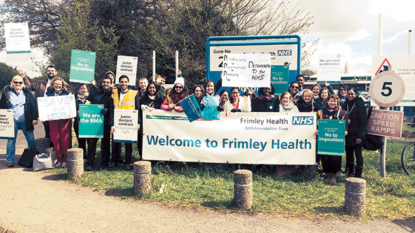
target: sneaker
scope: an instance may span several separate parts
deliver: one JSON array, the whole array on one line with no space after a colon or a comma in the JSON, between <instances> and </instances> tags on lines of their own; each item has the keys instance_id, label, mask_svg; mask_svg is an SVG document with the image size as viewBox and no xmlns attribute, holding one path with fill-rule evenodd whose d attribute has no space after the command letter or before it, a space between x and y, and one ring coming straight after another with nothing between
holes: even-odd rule
<instances>
[{"instance_id":1,"label":"sneaker","mask_svg":"<svg viewBox=\"0 0 415 233\"><path fill-rule=\"evenodd\" d=\"M13 162L9 162L8 164L7 162L7 167L14 167L14 163Z\"/></svg>"},{"instance_id":2,"label":"sneaker","mask_svg":"<svg viewBox=\"0 0 415 233\"><path fill-rule=\"evenodd\" d=\"M62 166L62 162L58 162L55 164L55 168L61 168Z\"/></svg>"},{"instance_id":3,"label":"sneaker","mask_svg":"<svg viewBox=\"0 0 415 233\"><path fill-rule=\"evenodd\" d=\"M61 166L62 168L66 168L67 167L67 163L65 162L63 162Z\"/></svg>"},{"instance_id":4,"label":"sneaker","mask_svg":"<svg viewBox=\"0 0 415 233\"><path fill-rule=\"evenodd\" d=\"M92 167L91 166L87 166L86 170L89 171L93 170L92 169Z\"/></svg>"},{"instance_id":5,"label":"sneaker","mask_svg":"<svg viewBox=\"0 0 415 233\"><path fill-rule=\"evenodd\" d=\"M128 170L126 171L131 170L132 170L132 166L130 164L126 164L125 166L125 170Z\"/></svg>"}]
</instances>

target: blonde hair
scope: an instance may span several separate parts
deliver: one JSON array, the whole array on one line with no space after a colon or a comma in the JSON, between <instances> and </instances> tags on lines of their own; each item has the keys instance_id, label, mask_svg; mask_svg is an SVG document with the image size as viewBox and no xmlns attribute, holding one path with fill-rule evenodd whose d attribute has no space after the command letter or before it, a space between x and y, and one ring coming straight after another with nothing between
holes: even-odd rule
<instances>
[{"instance_id":1,"label":"blonde hair","mask_svg":"<svg viewBox=\"0 0 415 233\"><path fill-rule=\"evenodd\" d=\"M51 80L50 86L47 88L50 89L52 91L54 91L54 87L53 87L55 82L57 81L61 81L62 83L62 88L63 90L67 90L68 86L68 85L63 78L56 76Z\"/></svg>"},{"instance_id":2,"label":"blonde hair","mask_svg":"<svg viewBox=\"0 0 415 233\"><path fill-rule=\"evenodd\" d=\"M305 89L302 95L303 100L306 93L307 94L311 95L312 100L314 97L314 93L309 89Z\"/></svg>"},{"instance_id":3,"label":"blonde hair","mask_svg":"<svg viewBox=\"0 0 415 233\"><path fill-rule=\"evenodd\" d=\"M14 81L17 79L21 79L22 83L22 89L25 88L25 83L24 85L23 77L19 76L21 75L17 75L13 77L10 83L10 88L14 89Z\"/></svg>"}]
</instances>

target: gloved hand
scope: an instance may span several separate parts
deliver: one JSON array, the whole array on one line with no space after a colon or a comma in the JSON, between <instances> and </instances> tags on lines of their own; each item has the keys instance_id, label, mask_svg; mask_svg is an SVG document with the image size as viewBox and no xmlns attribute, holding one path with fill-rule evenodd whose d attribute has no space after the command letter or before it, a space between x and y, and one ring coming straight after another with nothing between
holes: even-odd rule
<instances>
[{"instance_id":1,"label":"gloved hand","mask_svg":"<svg viewBox=\"0 0 415 233\"><path fill-rule=\"evenodd\" d=\"M145 111L149 109L149 106L145 105L141 105L142 112L143 111Z\"/></svg>"},{"instance_id":2,"label":"gloved hand","mask_svg":"<svg viewBox=\"0 0 415 233\"><path fill-rule=\"evenodd\" d=\"M109 109L105 108L101 110L101 114L105 115L104 116L108 114L108 110Z\"/></svg>"}]
</instances>

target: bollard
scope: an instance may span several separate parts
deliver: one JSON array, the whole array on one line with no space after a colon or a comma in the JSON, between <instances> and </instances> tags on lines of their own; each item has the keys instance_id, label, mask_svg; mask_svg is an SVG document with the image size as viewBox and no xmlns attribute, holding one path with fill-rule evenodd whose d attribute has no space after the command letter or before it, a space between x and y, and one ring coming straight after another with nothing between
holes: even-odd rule
<instances>
[{"instance_id":1,"label":"bollard","mask_svg":"<svg viewBox=\"0 0 415 233\"><path fill-rule=\"evenodd\" d=\"M84 171L83 160L83 149L81 148L72 148L67 150L67 173L68 179L72 180L82 175Z\"/></svg>"},{"instance_id":2,"label":"bollard","mask_svg":"<svg viewBox=\"0 0 415 233\"><path fill-rule=\"evenodd\" d=\"M139 161L134 163L134 193L137 194L148 194L151 190L151 162L147 161Z\"/></svg>"},{"instance_id":3,"label":"bollard","mask_svg":"<svg viewBox=\"0 0 415 233\"><path fill-rule=\"evenodd\" d=\"M37 138L35 141L36 149L39 154L46 153L46 149L50 147L50 139L48 138Z\"/></svg>"},{"instance_id":4,"label":"bollard","mask_svg":"<svg viewBox=\"0 0 415 233\"><path fill-rule=\"evenodd\" d=\"M351 177L346 179L345 190L345 208L347 213L354 216L359 217L365 215L366 197L366 182L364 179Z\"/></svg>"},{"instance_id":5,"label":"bollard","mask_svg":"<svg viewBox=\"0 0 415 233\"><path fill-rule=\"evenodd\" d=\"M234 200L236 204L236 206L242 209L249 209L252 207L253 203L253 191L252 176L252 172L249 170L237 170L235 171L234 172Z\"/></svg>"}]
</instances>

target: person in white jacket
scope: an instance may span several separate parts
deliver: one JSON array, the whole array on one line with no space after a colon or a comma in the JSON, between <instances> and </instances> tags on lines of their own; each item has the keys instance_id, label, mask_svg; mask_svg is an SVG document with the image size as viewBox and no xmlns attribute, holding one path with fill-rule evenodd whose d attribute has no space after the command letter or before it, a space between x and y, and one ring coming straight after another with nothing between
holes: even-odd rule
<instances>
[{"instance_id":1,"label":"person in white jacket","mask_svg":"<svg viewBox=\"0 0 415 233\"><path fill-rule=\"evenodd\" d=\"M233 109L230 111L235 112L251 112L251 99L247 96L240 97L240 91L238 87L232 87L231 89L231 93L230 104L231 102Z\"/></svg>"}]
</instances>

